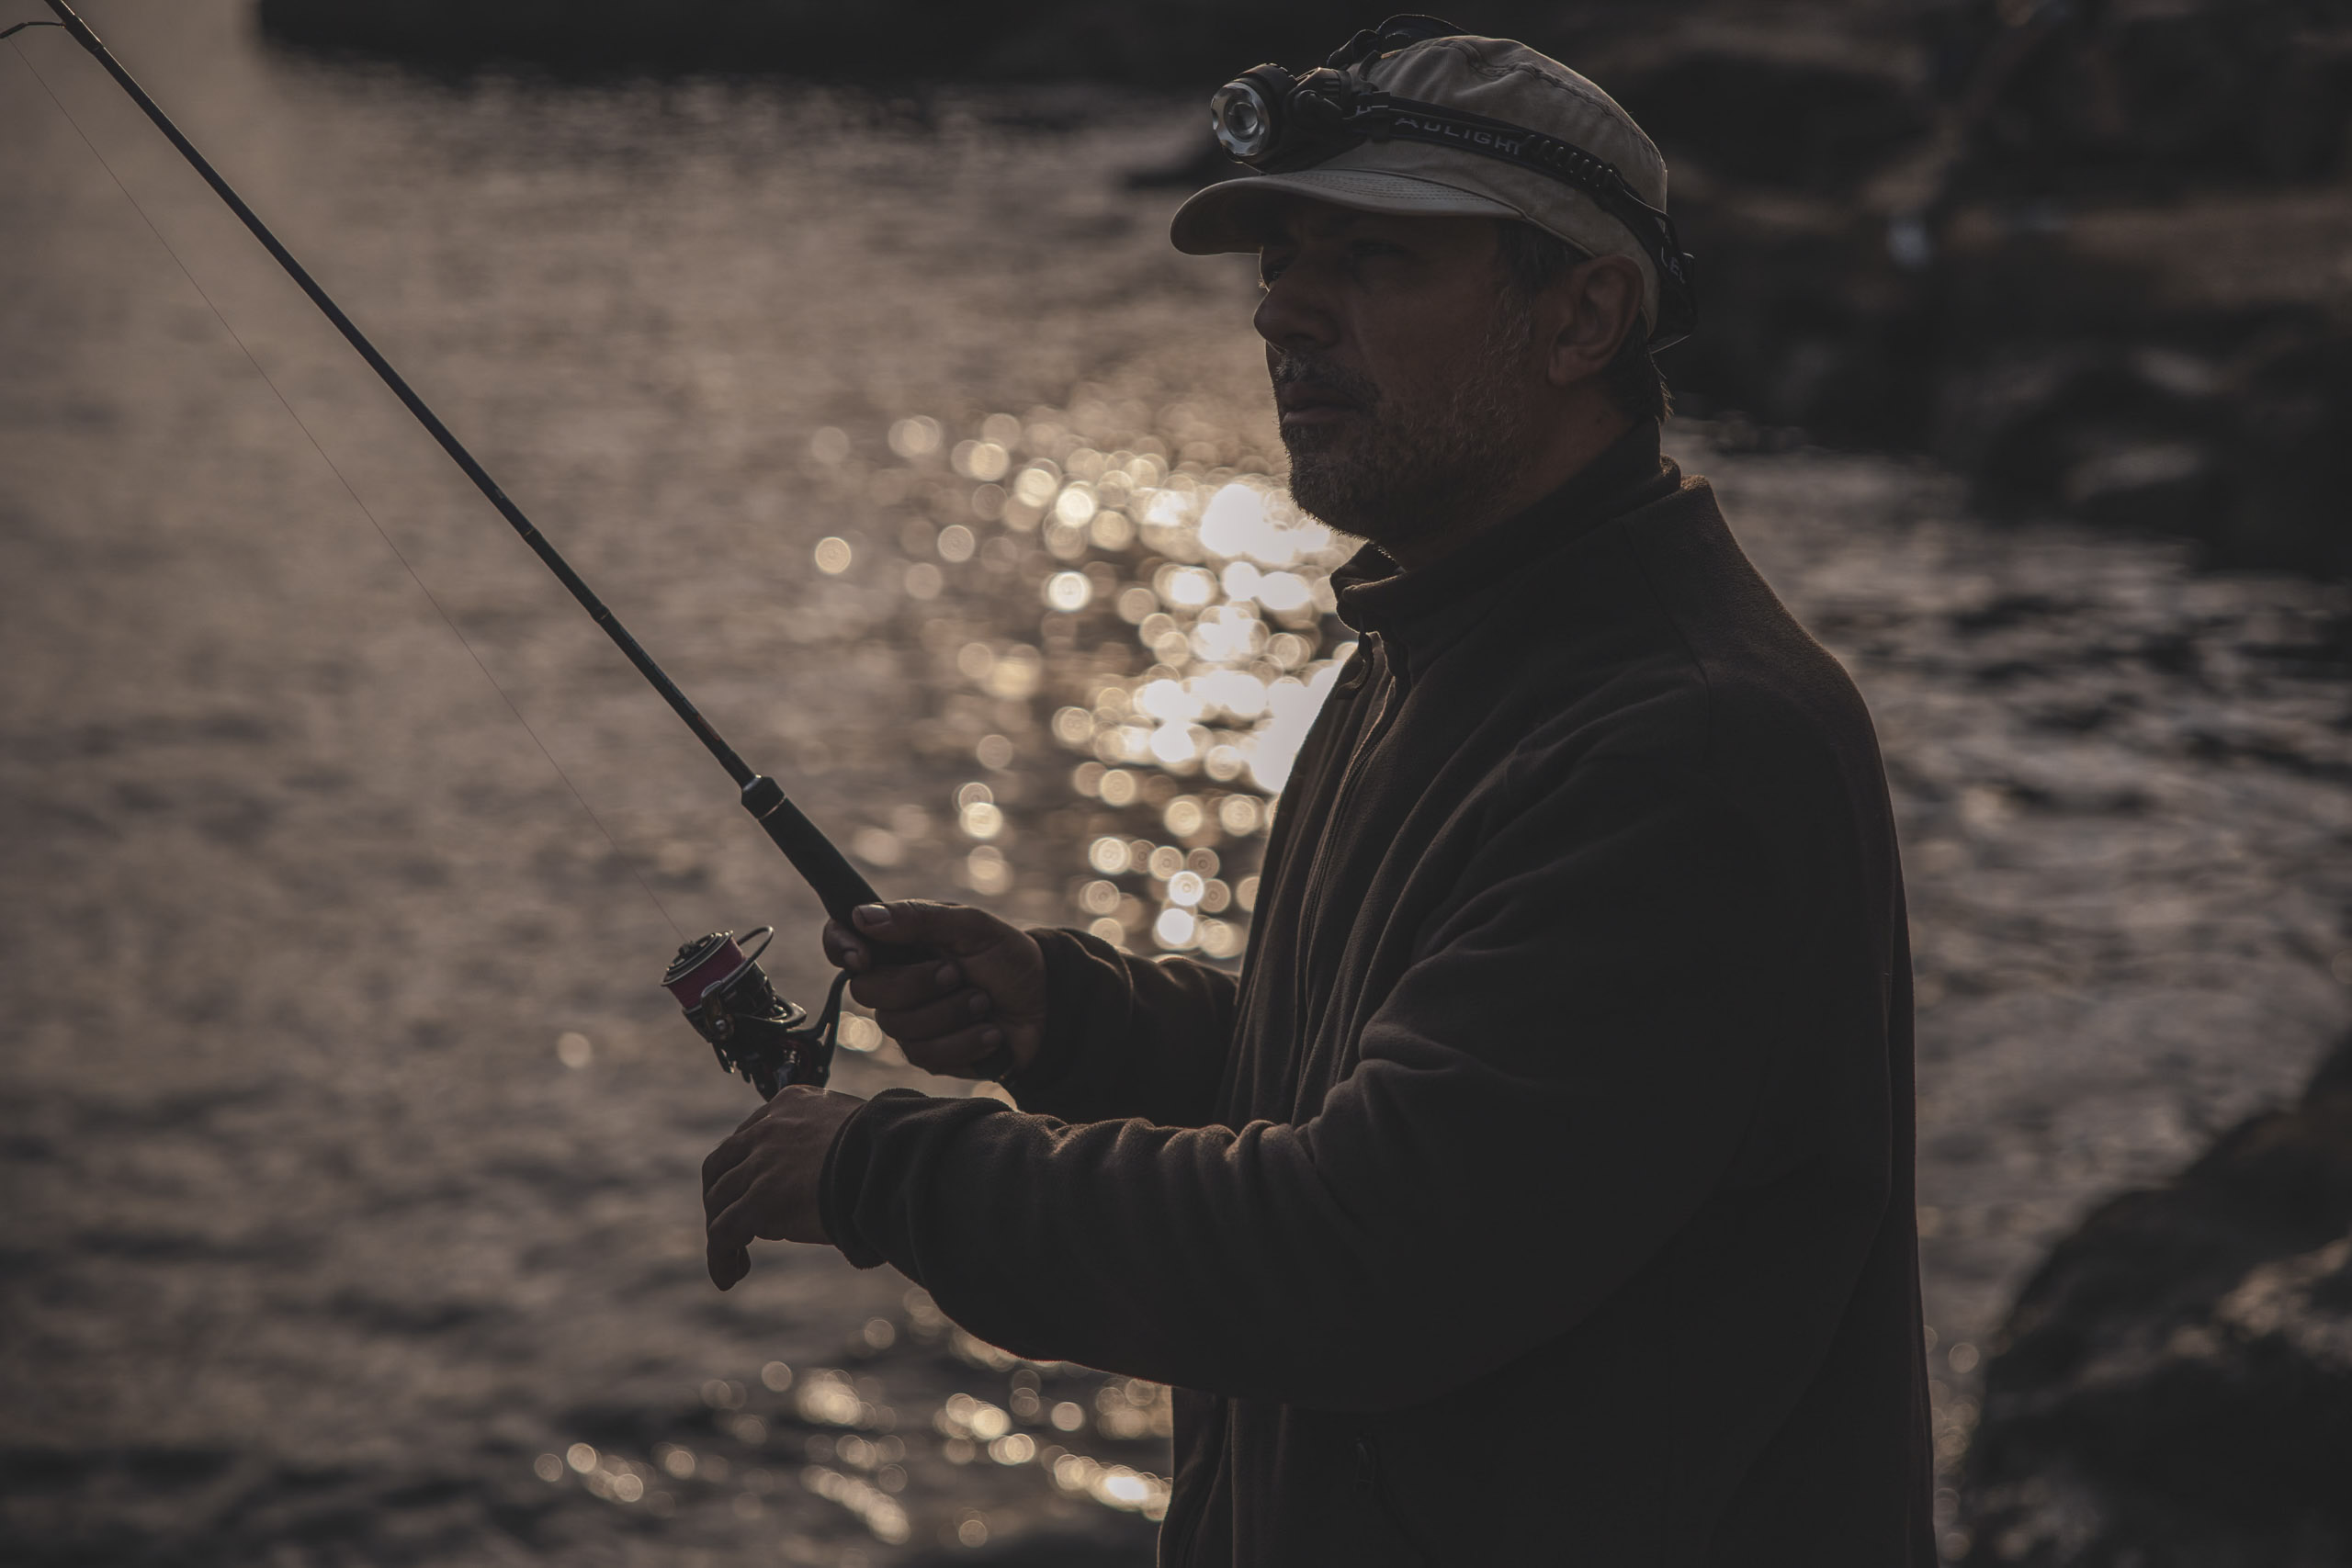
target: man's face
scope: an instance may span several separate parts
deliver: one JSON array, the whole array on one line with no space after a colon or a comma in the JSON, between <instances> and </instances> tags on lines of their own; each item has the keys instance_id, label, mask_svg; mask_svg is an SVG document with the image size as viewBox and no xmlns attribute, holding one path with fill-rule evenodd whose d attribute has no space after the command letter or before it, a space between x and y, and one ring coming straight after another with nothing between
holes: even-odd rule
<instances>
[{"instance_id":1,"label":"man's face","mask_svg":"<svg viewBox=\"0 0 2352 1568\"><path fill-rule=\"evenodd\" d=\"M1510 486L1526 454L1543 375L1525 304L1504 284L1493 220L1473 218L1396 218L1295 198L1272 213L1260 259L1264 293L1254 324L1265 339L1295 498L1306 512L1342 532L1385 545L1407 541L1478 514Z\"/></svg>"}]
</instances>

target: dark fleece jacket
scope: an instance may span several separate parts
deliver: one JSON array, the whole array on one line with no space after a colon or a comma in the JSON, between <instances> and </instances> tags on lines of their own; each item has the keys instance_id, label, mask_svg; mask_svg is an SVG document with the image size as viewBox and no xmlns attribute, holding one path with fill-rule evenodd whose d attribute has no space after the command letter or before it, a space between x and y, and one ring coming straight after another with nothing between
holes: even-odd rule
<instances>
[{"instance_id":1,"label":"dark fleece jacket","mask_svg":"<svg viewBox=\"0 0 2352 1568\"><path fill-rule=\"evenodd\" d=\"M1039 931L1052 975L1047 1043L1016 1089L1022 1107L888 1091L849 1121L828 1160L823 1201L832 1236L854 1262L895 1264L974 1334L1028 1357L1076 1361L1177 1386L1176 1484L1160 1546L1166 1564L1642 1564L1905 1568L1934 1562L1914 1209L1910 976L1896 847L1874 735L1858 694L1744 559L1703 480L1681 481L1646 425L1547 501L1422 571L1398 573L1369 548L1341 573L1340 613L1363 635L1285 788L1240 981L1186 960L1143 961L1075 931Z\"/></svg>"}]
</instances>

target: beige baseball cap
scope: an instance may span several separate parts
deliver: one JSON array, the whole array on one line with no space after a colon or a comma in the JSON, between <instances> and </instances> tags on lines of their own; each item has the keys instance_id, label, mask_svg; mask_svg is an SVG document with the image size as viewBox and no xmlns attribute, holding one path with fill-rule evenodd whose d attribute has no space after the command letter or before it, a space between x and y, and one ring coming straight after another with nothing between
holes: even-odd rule
<instances>
[{"instance_id":1,"label":"beige baseball cap","mask_svg":"<svg viewBox=\"0 0 2352 1568\"><path fill-rule=\"evenodd\" d=\"M1523 220L1592 255L1624 254L1643 267L1645 319L1657 324L1659 287L1656 265L1640 239L1586 194L1543 174L1483 155L1424 142L1393 140L1361 143L1306 170L1236 178L1202 189L1182 206L1171 221L1170 239L1178 250L1193 254L1257 251L1262 240L1262 212L1272 197L1292 194L1358 210L1408 216L1484 216ZM1419 41L1364 62L1351 73L1385 93L1514 124L1570 142L1616 167L1641 200L1660 210L1667 209L1667 166L1654 143L1617 103L1587 78L1521 42L1474 36L1451 36Z\"/></svg>"}]
</instances>

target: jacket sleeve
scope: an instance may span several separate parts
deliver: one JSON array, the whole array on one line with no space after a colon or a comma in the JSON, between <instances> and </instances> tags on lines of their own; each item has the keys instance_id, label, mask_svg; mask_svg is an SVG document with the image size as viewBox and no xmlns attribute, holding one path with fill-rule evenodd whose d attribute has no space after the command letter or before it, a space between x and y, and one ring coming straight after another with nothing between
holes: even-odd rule
<instances>
[{"instance_id":1,"label":"jacket sleeve","mask_svg":"<svg viewBox=\"0 0 2352 1568\"><path fill-rule=\"evenodd\" d=\"M1046 1038L1032 1066L1006 1082L1023 1109L1078 1122L1132 1117L1170 1126L1196 1126L1210 1120L1232 1032L1237 987L1233 976L1205 964L1174 957L1153 961L1126 954L1089 934L1055 928L1031 931L1045 953L1048 990Z\"/></svg>"},{"instance_id":2,"label":"jacket sleeve","mask_svg":"<svg viewBox=\"0 0 2352 1568\"><path fill-rule=\"evenodd\" d=\"M1064 1359L1215 1393L1334 1409L1404 1408L1450 1392L1575 1325L1639 1268L1705 1199L1738 1145L1768 1071L1771 979L1799 911L1788 908L1753 829L1705 782L1640 762L1589 762L1487 839L1395 989L1361 1032L1359 1063L1305 1123L1184 1129L1129 1120L1071 1124L985 1100L938 1101L900 1090L880 1096L848 1122L828 1162L825 1200L832 1236L856 1263L894 1263L976 1335L1029 1358ZM1398 1358L1395 1346L1436 1336L1456 1349L1449 1357Z\"/></svg>"}]
</instances>

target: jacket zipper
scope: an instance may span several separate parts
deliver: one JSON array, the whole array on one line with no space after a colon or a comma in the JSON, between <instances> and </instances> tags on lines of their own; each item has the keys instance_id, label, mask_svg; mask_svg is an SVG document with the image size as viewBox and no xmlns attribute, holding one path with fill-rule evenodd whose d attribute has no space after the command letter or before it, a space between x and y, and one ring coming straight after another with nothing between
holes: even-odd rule
<instances>
[{"instance_id":1,"label":"jacket zipper","mask_svg":"<svg viewBox=\"0 0 2352 1568\"><path fill-rule=\"evenodd\" d=\"M1382 672L1388 680L1381 694L1381 704L1351 748L1335 799L1323 823L1309 867L1306 901L1301 911L1300 935L1306 948L1297 965L1294 1009L1303 1026L1302 1043L1314 1038L1319 1029L1320 1018L1309 1019L1306 994L1326 891L1321 873L1333 839L1358 786L1358 766L1377 743L1395 712L1400 684L1390 664L1385 641L1374 632L1365 638L1381 655ZM1301 1064L1295 1051L1285 1093L1295 1093Z\"/></svg>"},{"instance_id":2,"label":"jacket zipper","mask_svg":"<svg viewBox=\"0 0 2352 1568\"><path fill-rule=\"evenodd\" d=\"M1191 1503L1181 1518L1170 1517L1163 1524L1161 1533L1162 1551L1159 1560L1172 1568L1185 1568L1193 1562L1193 1549L1207 1498L1207 1486L1196 1485L1193 1490L1198 1499L1187 1499ZM1217 1458L1222 1461L1222 1451Z\"/></svg>"},{"instance_id":3,"label":"jacket zipper","mask_svg":"<svg viewBox=\"0 0 2352 1568\"><path fill-rule=\"evenodd\" d=\"M1396 1536L1424 1568L1434 1568L1435 1560L1403 1520L1388 1485L1376 1445L1368 1435L1359 1435L1356 1445L1359 1461L1364 1477L1374 1493L1383 1515Z\"/></svg>"}]
</instances>

